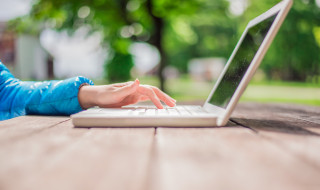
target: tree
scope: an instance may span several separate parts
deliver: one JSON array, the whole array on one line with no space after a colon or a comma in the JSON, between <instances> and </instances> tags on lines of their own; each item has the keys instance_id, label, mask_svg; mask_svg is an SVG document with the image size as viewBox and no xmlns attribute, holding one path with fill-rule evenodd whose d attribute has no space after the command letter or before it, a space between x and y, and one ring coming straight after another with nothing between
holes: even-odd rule
<instances>
[{"instance_id":1,"label":"tree","mask_svg":"<svg viewBox=\"0 0 320 190\"><path fill-rule=\"evenodd\" d=\"M248 0L249 6L243 15L237 16L231 14L229 10L230 0L190 0L186 1L180 0L88 0L81 1L74 0L40 0L33 6L30 16L20 19L22 27L26 23L30 25L30 20L37 21L39 28L51 27L57 30L67 30L71 33L81 26L88 26L92 31L101 31L104 36L103 45L108 47L111 53L110 59L106 61L107 78L111 81L121 81L130 79L130 70L133 64L129 49L133 42L145 42L154 46L159 50L161 58L158 73L162 90L165 90L164 68L168 65L173 65L182 72L187 72L187 64L190 59L196 57L229 57L238 40L249 20L259 15L276 4L280 0L267 0L263 1L253 0ZM260 66L270 79L279 79L304 81L319 76L320 70L319 64L320 60L319 50L320 36L320 9L315 4L315 0L296 0L289 14Z\"/></svg>"},{"instance_id":2,"label":"tree","mask_svg":"<svg viewBox=\"0 0 320 190\"><path fill-rule=\"evenodd\" d=\"M58 30L67 30L71 33L83 25L89 25L92 31L98 30L103 32L105 38L104 45L109 46L112 52L113 56L119 56L124 58L112 58L107 62L110 64L107 68L111 69L113 65L118 68L120 67L115 65L120 60L127 60L129 53L128 49L132 42L137 41L144 41L153 45L159 50L161 56L161 60L159 68L159 76L161 84L161 89L164 89L164 83L165 79L163 75L163 70L166 65L166 53L163 46L163 39L166 22L176 15L189 14L193 12L201 4L196 0L183 1L181 0L176 1L162 0L107 0L103 1L99 0L84 1L72 0L67 1L63 0L39 0L33 7L29 17L44 24L44 26L49 26ZM126 80L131 68L129 63L123 68L124 72L109 72L109 79ZM117 76L122 73L124 75ZM120 63L124 65L125 63Z\"/></svg>"}]
</instances>

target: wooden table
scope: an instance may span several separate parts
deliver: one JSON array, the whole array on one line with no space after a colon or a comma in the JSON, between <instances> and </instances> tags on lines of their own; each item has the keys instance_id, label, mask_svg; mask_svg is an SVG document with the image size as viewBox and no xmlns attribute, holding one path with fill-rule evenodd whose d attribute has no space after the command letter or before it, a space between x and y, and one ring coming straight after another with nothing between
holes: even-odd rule
<instances>
[{"instance_id":1,"label":"wooden table","mask_svg":"<svg viewBox=\"0 0 320 190\"><path fill-rule=\"evenodd\" d=\"M65 190L93 190L97 189L110 190L208 190L216 189L221 190L229 190L244 189L248 190L273 189L285 190L306 189L320 189L320 107L299 106L295 105L246 103L238 105L227 127L200 128L74 128L69 117L27 116L0 122L0 189L47 190L54 189Z\"/></svg>"}]
</instances>

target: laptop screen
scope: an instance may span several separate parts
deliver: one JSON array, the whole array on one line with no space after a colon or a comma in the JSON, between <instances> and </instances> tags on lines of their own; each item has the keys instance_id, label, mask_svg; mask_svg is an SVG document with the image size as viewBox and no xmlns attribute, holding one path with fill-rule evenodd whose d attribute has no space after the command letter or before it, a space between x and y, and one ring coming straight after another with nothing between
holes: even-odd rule
<instances>
[{"instance_id":1,"label":"laptop screen","mask_svg":"<svg viewBox=\"0 0 320 190\"><path fill-rule=\"evenodd\" d=\"M224 108L226 108L236 90L255 55L267 34L271 26L277 15L277 13L248 29L248 31L238 49L234 57L228 67L222 79L211 98L210 97L209 103Z\"/></svg>"}]
</instances>

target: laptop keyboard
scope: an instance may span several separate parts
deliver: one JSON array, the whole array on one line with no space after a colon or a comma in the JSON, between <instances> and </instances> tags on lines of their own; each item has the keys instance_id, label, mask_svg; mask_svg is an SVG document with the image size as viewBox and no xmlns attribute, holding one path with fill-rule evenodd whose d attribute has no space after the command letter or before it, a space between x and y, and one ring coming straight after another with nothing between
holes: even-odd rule
<instances>
[{"instance_id":1,"label":"laptop keyboard","mask_svg":"<svg viewBox=\"0 0 320 190\"><path fill-rule=\"evenodd\" d=\"M129 115L150 116L167 116L165 115L172 116L191 116L202 115L211 114L213 113L209 113L200 106L188 106L164 107L164 109L158 109L153 106L145 106L143 107L126 107L119 109L100 109L99 113L102 113L114 115Z\"/></svg>"},{"instance_id":2,"label":"laptop keyboard","mask_svg":"<svg viewBox=\"0 0 320 190\"><path fill-rule=\"evenodd\" d=\"M157 115L165 116L164 115L176 116L183 115L197 115L204 114L208 113L200 106L177 106L175 107L165 107L164 109L150 108L142 108L132 109L132 114L135 115L158 116Z\"/></svg>"}]
</instances>

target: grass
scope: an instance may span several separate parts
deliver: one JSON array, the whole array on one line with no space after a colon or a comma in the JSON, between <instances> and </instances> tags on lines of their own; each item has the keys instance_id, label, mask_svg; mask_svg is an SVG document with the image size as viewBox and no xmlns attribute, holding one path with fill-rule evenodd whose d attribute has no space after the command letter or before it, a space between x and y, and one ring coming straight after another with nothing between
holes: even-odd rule
<instances>
[{"instance_id":1,"label":"grass","mask_svg":"<svg viewBox=\"0 0 320 190\"><path fill-rule=\"evenodd\" d=\"M275 84L254 84L254 83L249 85L242 98L241 97L241 101L246 101L269 102L278 102L291 103L300 104L315 105L320 106L320 88L316 87L308 86L309 85L303 86L299 85L295 86L291 84L286 85L282 84L281 85Z\"/></svg>"},{"instance_id":2,"label":"grass","mask_svg":"<svg viewBox=\"0 0 320 190\"><path fill-rule=\"evenodd\" d=\"M316 84L304 83L291 82L275 81L264 81L260 82L251 82L245 91L240 101L269 102L293 103L298 104L315 105L320 106L320 86ZM183 101L205 100L213 87L214 83L193 80L187 77L185 77L178 79L172 79L167 81L167 87L169 94L178 100ZM143 82L148 83L148 80L155 85L157 85L157 81L154 81L154 79L143 79Z\"/></svg>"},{"instance_id":3,"label":"grass","mask_svg":"<svg viewBox=\"0 0 320 190\"><path fill-rule=\"evenodd\" d=\"M320 106L320 84L304 83L295 82L273 81L263 81L259 82L251 81L240 100L242 102L248 101L259 102L272 102L289 103L311 105ZM167 90L171 96L179 101L191 101L206 100L209 94L213 87L214 83L207 82L194 80L186 76L184 76L178 79L169 79L166 84ZM138 79L140 79L141 83L159 86L158 78L152 77L142 77Z\"/></svg>"}]
</instances>

